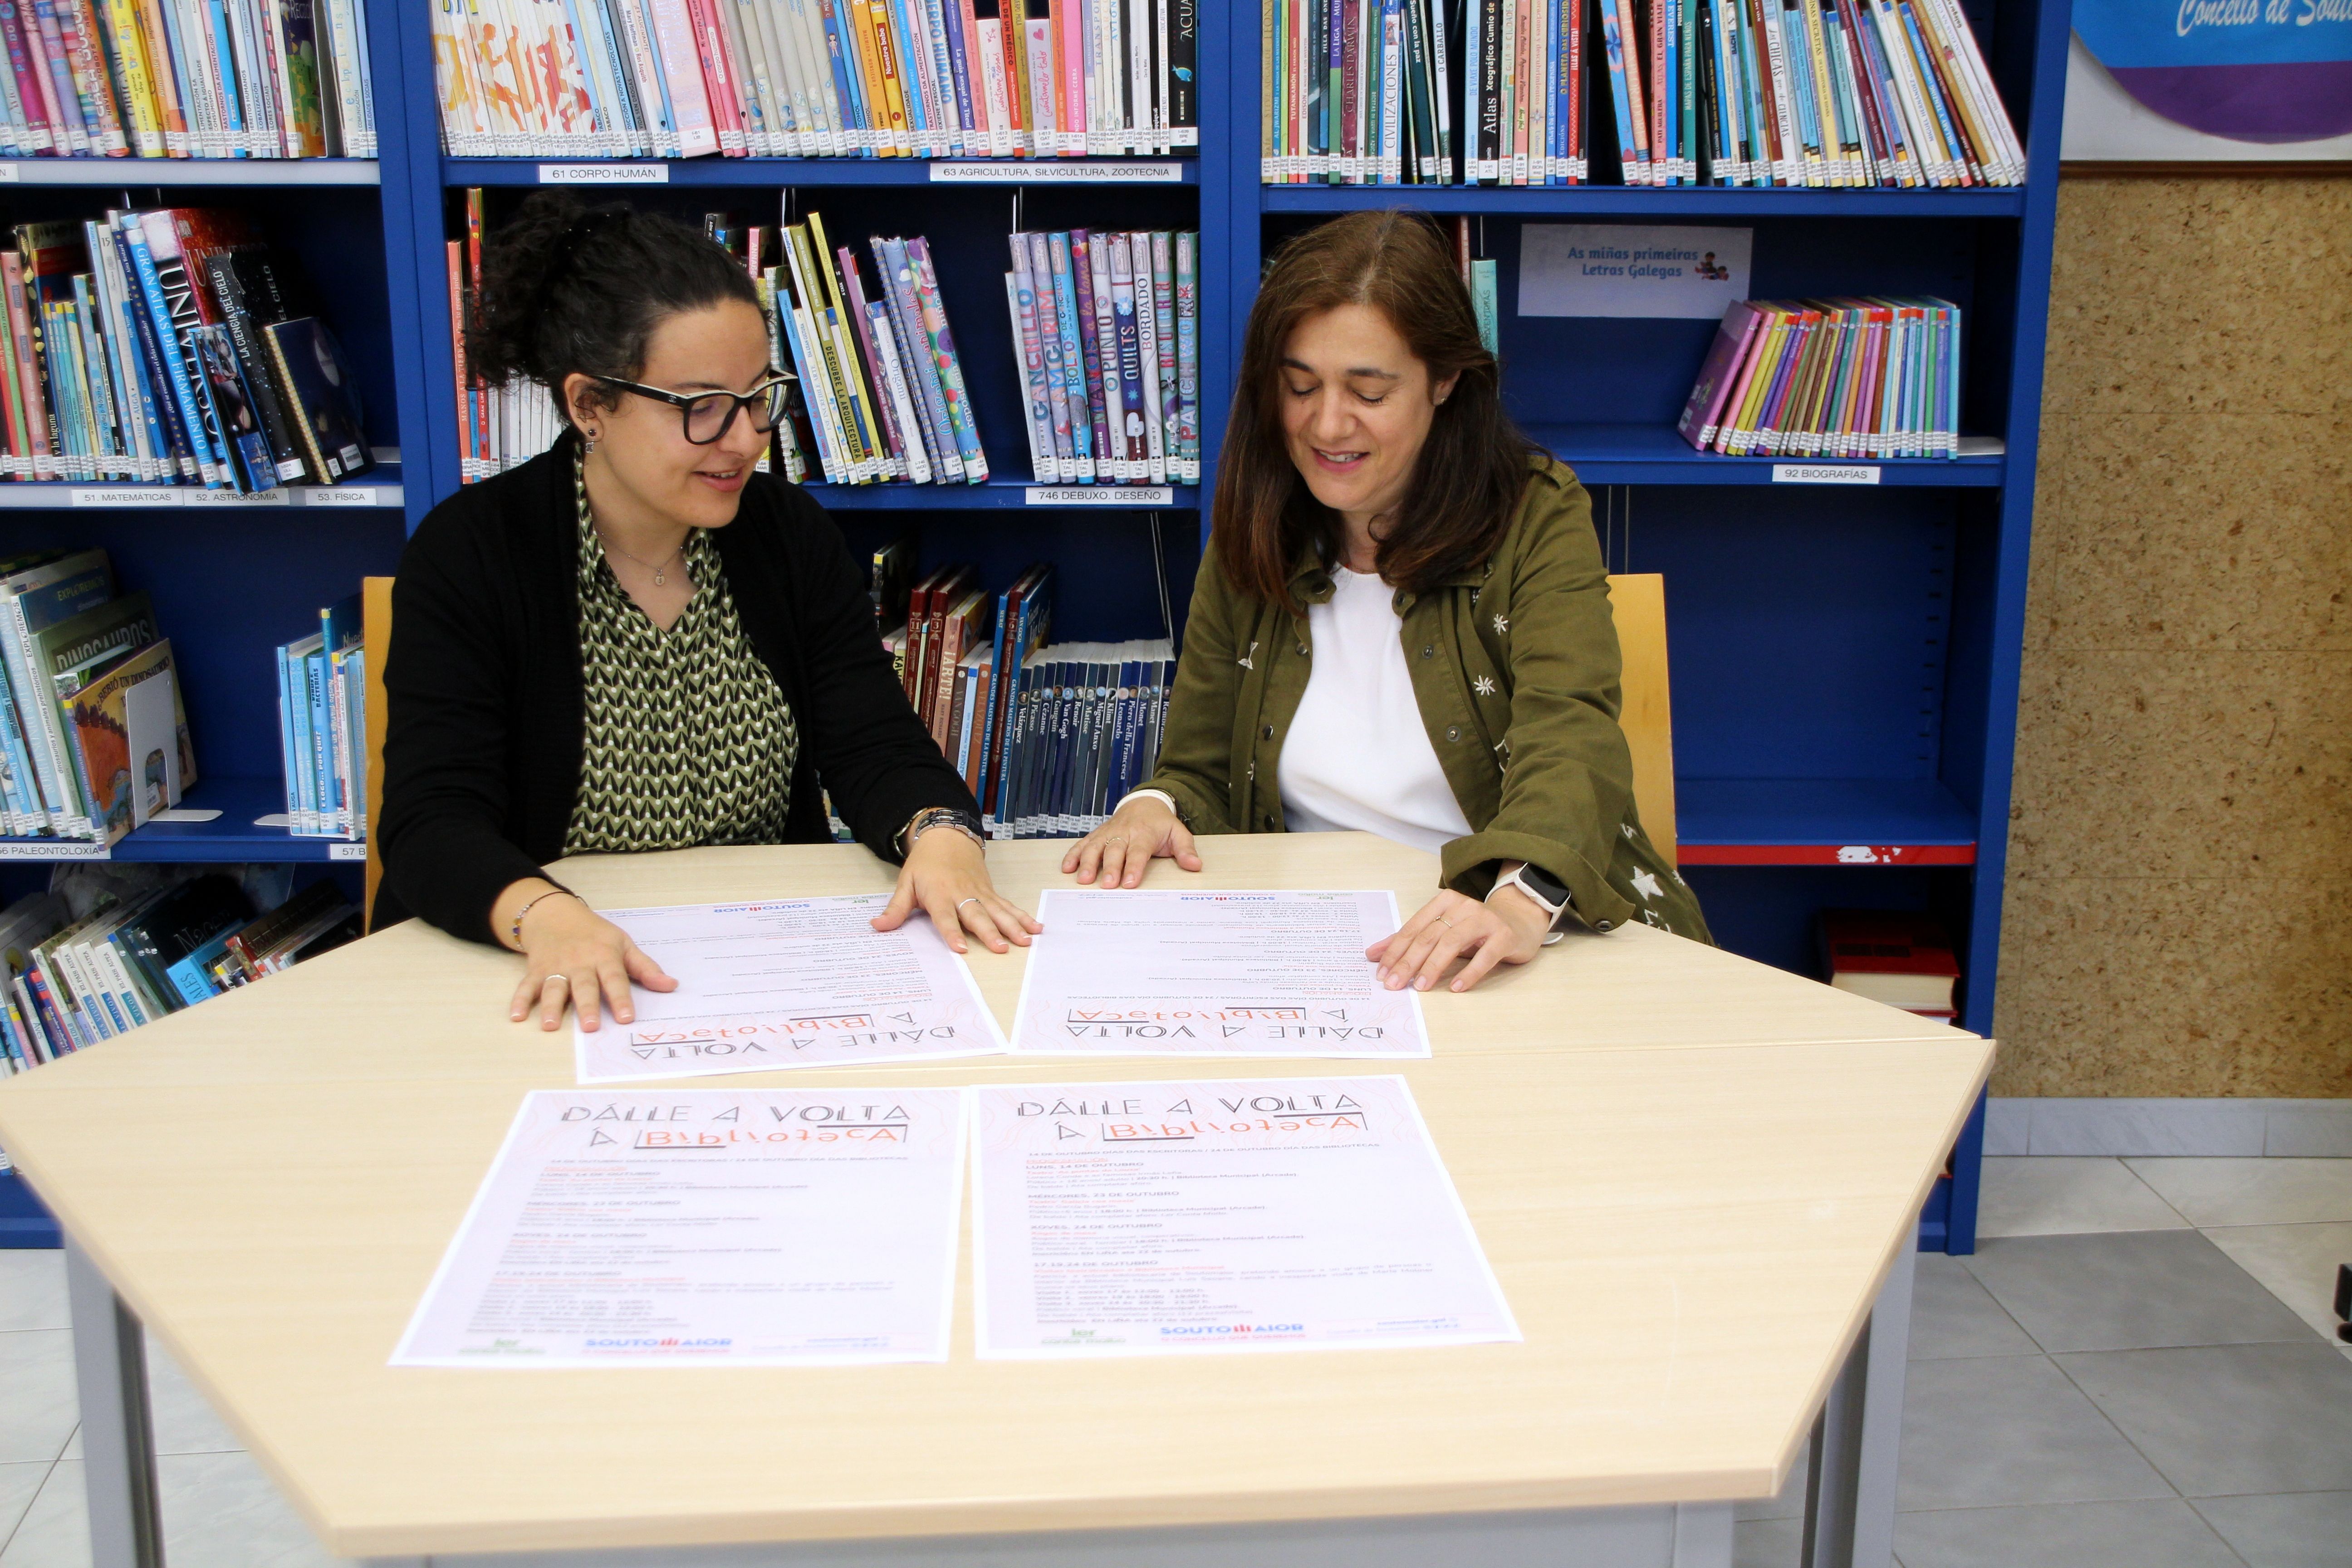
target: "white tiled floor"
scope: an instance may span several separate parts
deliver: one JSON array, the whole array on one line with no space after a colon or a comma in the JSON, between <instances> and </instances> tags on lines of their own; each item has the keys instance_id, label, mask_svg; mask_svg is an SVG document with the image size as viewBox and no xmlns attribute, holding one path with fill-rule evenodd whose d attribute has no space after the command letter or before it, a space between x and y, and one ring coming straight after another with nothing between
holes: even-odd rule
<instances>
[{"instance_id":1,"label":"white tiled floor","mask_svg":"<svg viewBox=\"0 0 2352 1568\"><path fill-rule=\"evenodd\" d=\"M2352 1368L2339 1358L2331 1304L2336 1266L2352 1260L2352 1160L2016 1158L1986 1161L1979 1255L1922 1258L1914 1321L1897 1547L1903 1568L2352 1568ZM66 1303L58 1253L0 1251L0 1568L88 1568ZM150 1347L167 1552L173 1568L332 1568L267 1479L160 1348ZM1740 1508L1737 1568L1790 1568L1799 1552L1800 1472L1779 1497Z\"/></svg>"}]
</instances>

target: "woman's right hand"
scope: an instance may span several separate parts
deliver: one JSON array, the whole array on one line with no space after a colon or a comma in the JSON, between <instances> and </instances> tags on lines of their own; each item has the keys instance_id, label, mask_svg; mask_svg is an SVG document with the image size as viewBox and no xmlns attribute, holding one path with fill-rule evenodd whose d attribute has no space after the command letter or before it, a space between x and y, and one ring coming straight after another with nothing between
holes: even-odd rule
<instances>
[{"instance_id":1,"label":"woman's right hand","mask_svg":"<svg viewBox=\"0 0 2352 1568\"><path fill-rule=\"evenodd\" d=\"M1100 883L1104 888L1135 888L1141 883L1150 861L1156 857L1172 858L1182 869L1197 872L1202 868L1192 834L1165 803L1154 795L1140 795L1124 804L1107 822L1088 835L1066 855L1062 867L1065 875L1075 872L1080 884Z\"/></svg>"},{"instance_id":2,"label":"woman's right hand","mask_svg":"<svg viewBox=\"0 0 2352 1568\"><path fill-rule=\"evenodd\" d=\"M657 992L670 992L678 985L622 929L596 913L577 897L559 892L532 903L522 917L520 937L527 972L511 1002L510 1021L522 1022L536 1005L541 1028L551 1032L560 1026L568 1005L577 1012L583 1030L594 1033L608 1005L619 1024L634 1021L631 981Z\"/></svg>"}]
</instances>

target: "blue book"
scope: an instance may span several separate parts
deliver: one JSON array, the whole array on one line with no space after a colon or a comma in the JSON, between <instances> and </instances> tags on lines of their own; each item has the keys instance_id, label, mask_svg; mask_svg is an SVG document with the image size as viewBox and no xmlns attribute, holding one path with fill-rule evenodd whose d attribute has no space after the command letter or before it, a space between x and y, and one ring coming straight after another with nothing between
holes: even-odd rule
<instances>
[{"instance_id":1,"label":"blue book","mask_svg":"<svg viewBox=\"0 0 2352 1568\"><path fill-rule=\"evenodd\" d=\"M211 966L228 955L228 938L239 928L233 926L167 967L165 973L184 1000L191 1005L201 1002L220 993L211 975Z\"/></svg>"}]
</instances>

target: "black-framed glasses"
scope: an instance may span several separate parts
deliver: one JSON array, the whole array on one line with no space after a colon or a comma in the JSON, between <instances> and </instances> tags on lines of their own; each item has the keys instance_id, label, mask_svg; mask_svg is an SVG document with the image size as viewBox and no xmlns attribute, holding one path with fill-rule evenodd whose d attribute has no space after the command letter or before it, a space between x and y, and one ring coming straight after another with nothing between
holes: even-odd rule
<instances>
[{"instance_id":1,"label":"black-framed glasses","mask_svg":"<svg viewBox=\"0 0 2352 1568\"><path fill-rule=\"evenodd\" d=\"M771 368L764 381L745 395L721 391L684 394L607 376L594 378L604 384L680 408L685 437L690 444L709 445L722 439L740 412L749 411L754 431L764 435L772 431L784 416L790 385L797 379L792 373Z\"/></svg>"}]
</instances>

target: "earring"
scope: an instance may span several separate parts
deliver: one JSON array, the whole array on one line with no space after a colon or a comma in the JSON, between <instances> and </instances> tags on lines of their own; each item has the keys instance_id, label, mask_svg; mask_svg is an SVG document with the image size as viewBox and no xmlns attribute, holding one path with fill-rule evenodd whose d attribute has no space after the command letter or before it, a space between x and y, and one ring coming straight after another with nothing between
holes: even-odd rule
<instances>
[{"instance_id":1,"label":"earring","mask_svg":"<svg viewBox=\"0 0 2352 1568\"><path fill-rule=\"evenodd\" d=\"M583 453L593 453L595 448L598 433L593 431L584 431L583 435Z\"/></svg>"}]
</instances>

